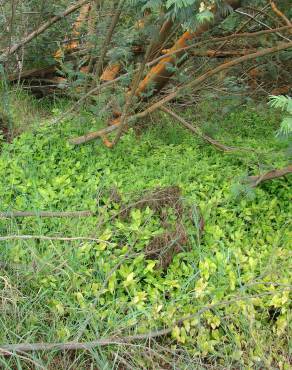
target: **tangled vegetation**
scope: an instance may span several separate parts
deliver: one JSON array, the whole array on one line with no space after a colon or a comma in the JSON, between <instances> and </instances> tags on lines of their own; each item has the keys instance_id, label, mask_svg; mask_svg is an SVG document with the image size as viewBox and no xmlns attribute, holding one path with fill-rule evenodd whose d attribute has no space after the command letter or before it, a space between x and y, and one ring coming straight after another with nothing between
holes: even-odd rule
<instances>
[{"instance_id":1,"label":"tangled vegetation","mask_svg":"<svg viewBox=\"0 0 292 370\"><path fill-rule=\"evenodd\" d=\"M0 234L5 235L51 235L53 240L33 240L1 241L1 343L34 342L92 341L98 338L121 338L136 334L144 334L163 328L171 328L171 335L148 348L147 339L142 340L140 353L129 344L114 345L94 351L93 356L102 368L122 365L124 361L132 368L174 366L189 368L189 360L198 366L268 368L276 367L288 369L289 307L289 289L291 281L289 242L291 238L289 187L292 183L288 179L276 180L253 191L242 193L240 178L245 176L246 168L256 168L258 160L279 166L284 164L288 141L280 141L274 137L279 120L272 111L262 107L259 113L251 105L238 112L226 113L219 134L239 145L244 144L256 150L243 155L223 155L176 126L165 117L156 116L161 121L159 128L155 125L138 138L133 131L124 136L118 149L110 152L104 147L89 145L75 149L66 142L66 136L100 125L93 115L84 113L80 118L66 122L53 131L45 125L23 134L10 145L4 144L0 158L1 180L0 195L2 209L40 210L93 210L93 217L56 219L46 218L1 219ZM170 264L164 270L159 264L159 260L147 255L147 246L169 228L175 228L181 216L186 235L180 243L180 250L173 254ZM174 186L181 188L181 194L175 193L175 199L183 204L183 215L179 216L174 202L162 202L161 206L170 225L166 226L152 201L137 203L145 191ZM53 353L47 357L31 356L38 364L54 367L59 355ZM209 129L216 123L207 106L202 106L196 113L202 119L208 119ZM76 367L84 368L89 356L76 355ZM92 238L92 240L58 241L52 237L69 237ZM15 359L2 358L2 363L9 367ZM204 232L200 232L200 214L204 219ZM164 132L163 139L157 135L162 125ZM169 250L171 243L167 242L163 246Z\"/></svg>"},{"instance_id":2,"label":"tangled vegetation","mask_svg":"<svg viewBox=\"0 0 292 370\"><path fill-rule=\"evenodd\" d=\"M0 0L0 127L0 369L115 369L120 370L145 369L272 369L287 370L291 368L291 215L291 154L292 108L291 89L292 9L286 0L88 0L36 1Z\"/></svg>"}]
</instances>

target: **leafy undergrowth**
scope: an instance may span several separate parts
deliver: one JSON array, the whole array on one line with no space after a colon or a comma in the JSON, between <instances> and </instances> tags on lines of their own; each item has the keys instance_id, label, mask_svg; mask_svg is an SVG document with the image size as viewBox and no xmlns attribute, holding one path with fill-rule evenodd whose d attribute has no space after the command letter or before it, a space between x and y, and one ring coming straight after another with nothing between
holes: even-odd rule
<instances>
[{"instance_id":1,"label":"leafy undergrowth","mask_svg":"<svg viewBox=\"0 0 292 370\"><path fill-rule=\"evenodd\" d=\"M56 352L0 356L1 366L22 368L107 369L232 368L289 369L289 295L291 284L289 237L291 243L291 178L283 178L267 183L253 191L240 186L240 178L276 166L285 165L287 142L275 140L278 119L268 112L257 113L255 109L246 107L227 114L221 121L217 136L229 144L255 149L231 154L220 153L160 115L153 117L153 125L139 137L132 131L123 137L117 148L109 151L97 142L75 148L69 145L67 139L99 126L90 113L53 127L44 127L24 133L11 144L4 144L0 158L0 211L15 210L93 210L95 217L54 219L34 218L0 220L0 235L34 235L99 238L99 242L24 240L0 241L0 343L84 341L152 332L157 329L170 328L172 333L158 339L94 348L86 354L82 351L65 354ZM165 269L145 252L153 240L178 223L178 216L169 205L164 208L164 222L150 204L140 207L131 206L126 218L121 216L123 206L134 203L145 192L174 185L182 190L183 218L186 235ZM218 116L209 120L208 127L218 126ZM199 227L199 213L204 217L204 232ZM178 324L178 320L190 315L195 315ZM191 120L193 112L186 112L186 117Z\"/></svg>"},{"instance_id":2,"label":"leafy undergrowth","mask_svg":"<svg viewBox=\"0 0 292 370\"><path fill-rule=\"evenodd\" d=\"M39 125L41 121L48 117L50 113L50 108L42 104L42 109L34 98L19 87L7 87L1 79L0 81L0 99L1 103L0 110L0 141L11 141L22 132L27 131L36 125Z\"/></svg>"}]
</instances>

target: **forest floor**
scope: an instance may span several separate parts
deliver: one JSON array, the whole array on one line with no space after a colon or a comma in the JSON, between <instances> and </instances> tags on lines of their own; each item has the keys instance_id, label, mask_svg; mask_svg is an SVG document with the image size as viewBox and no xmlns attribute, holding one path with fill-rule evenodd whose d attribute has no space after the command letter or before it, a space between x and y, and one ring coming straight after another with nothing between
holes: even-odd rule
<instances>
[{"instance_id":1,"label":"forest floor","mask_svg":"<svg viewBox=\"0 0 292 370\"><path fill-rule=\"evenodd\" d=\"M289 338L291 331L290 302L291 283L291 176L268 182L253 190L242 183L246 176L286 165L289 148L289 140L281 140L274 135L281 119L278 114L266 107L265 103L251 103L228 110L215 102L201 104L196 108L181 109L181 114L191 122L200 124L207 133L226 144L248 149L232 153L222 153L182 128L162 113L154 115L137 131L130 130L113 150L106 149L99 141L73 148L67 140L102 126L93 113L82 112L52 127L47 122L65 109L64 102L57 102L34 114L30 110L20 109L16 99L12 112L18 112L17 121L22 123L21 134L10 143L0 143L0 212L15 211L74 211L89 210L94 213L88 217L43 218L37 217L0 219L0 367L6 369L212 369L288 369L291 365ZM1 353L1 347L8 344L46 342L87 342L114 337L116 344L95 346L87 351L39 351L15 354L13 345ZM143 340L123 341L125 337L143 333ZM155 331L166 328L168 332L151 340ZM79 238L75 240L56 240L59 238ZM31 239L20 239L25 234ZM23 127L24 117L27 127Z\"/></svg>"}]
</instances>

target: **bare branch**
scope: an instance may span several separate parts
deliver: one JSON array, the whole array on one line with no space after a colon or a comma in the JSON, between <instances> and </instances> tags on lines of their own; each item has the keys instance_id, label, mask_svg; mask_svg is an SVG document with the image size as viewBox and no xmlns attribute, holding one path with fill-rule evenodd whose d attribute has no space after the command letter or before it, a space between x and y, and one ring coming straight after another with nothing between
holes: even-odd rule
<instances>
[{"instance_id":1,"label":"bare branch","mask_svg":"<svg viewBox=\"0 0 292 370\"><path fill-rule=\"evenodd\" d=\"M167 108L163 105L160 109L177 120L186 128L196 134L204 140L215 147L215 148L225 152L231 152L239 150L243 150L242 149L228 146L226 146L223 144L203 133L199 127L197 126L192 125L185 120L174 112L168 108Z\"/></svg>"},{"instance_id":2,"label":"bare branch","mask_svg":"<svg viewBox=\"0 0 292 370\"><path fill-rule=\"evenodd\" d=\"M98 131L92 132L82 136L75 138L69 140L69 143L74 145L78 145L83 144L96 139L99 138L103 137L108 134L114 131L120 127L120 124L116 124L107 127Z\"/></svg>"},{"instance_id":3,"label":"bare branch","mask_svg":"<svg viewBox=\"0 0 292 370\"><path fill-rule=\"evenodd\" d=\"M282 177L288 174L292 173L292 165L290 165L286 167L281 169L275 169L273 170L258 176L252 176L248 177L248 181L252 187L256 187L262 183L263 182Z\"/></svg>"},{"instance_id":4,"label":"bare branch","mask_svg":"<svg viewBox=\"0 0 292 370\"><path fill-rule=\"evenodd\" d=\"M60 116L53 121L52 124L56 124L73 112L80 104L86 100L92 95L100 93L104 89L113 85L129 75L129 73L126 73L113 80L104 83L95 87L89 91L76 102L70 109L65 112ZM260 36L264 34L273 33L291 28L292 27L285 26L270 30L265 30L251 33L247 33L235 34L227 36L210 39L207 41L213 42L217 42L229 40L236 38L244 38L255 37ZM146 67L150 67L166 57L173 55L182 51L186 51L192 48L201 46L207 42L203 41L203 42L196 43L180 49L172 51L166 54L161 56L146 64ZM92 139L87 141L93 140L102 136L96 133L97 136L93 135ZM75 139L72 139L70 143L75 144ZM82 144L83 142L81 139L81 142L76 142L76 144ZM82 136L87 143L85 136ZM136 73L136 70L132 71ZM106 135L109 132L105 132Z\"/></svg>"},{"instance_id":5,"label":"bare branch","mask_svg":"<svg viewBox=\"0 0 292 370\"><path fill-rule=\"evenodd\" d=\"M94 71L97 77L99 78L102 72L104 61L106 55L111 42L114 31L119 21L124 3L124 0L120 0L119 5L118 3L118 8L112 20L107 34L104 41L101 51L101 55L99 60Z\"/></svg>"},{"instance_id":6,"label":"bare branch","mask_svg":"<svg viewBox=\"0 0 292 370\"><path fill-rule=\"evenodd\" d=\"M149 45L145 54L143 62L142 62L136 75L134 78L129 96L127 96L126 104L123 111L118 129L118 131L113 143L113 147L117 144L121 137L123 130L127 123L128 113L132 104L134 96L135 96L143 76L144 71L149 58L153 49L153 46L155 43L154 39L152 39Z\"/></svg>"},{"instance_id":7,"label":"bare branch","mask_svg":"<svg viewBox=\"0 0 292 370\"><path fill-rule=\"evenodd\" d=\"M18 43L6 49L2 55L0 55L0 62L6 61L8 57L14 53L20 48L27 44L35 38L44 32L50 27L65 17L71 14L80 8L87 3L88 3L89 0L81 0L74 5L69 7L63 12L62 13L51 18L51 19L44 23L38 28L25 37Z\"/></svg>"},{"instance_id":8,"label":"bare branch","mask_svg":"<svg viewBox=\"0 0 292 370\"><path fill-rule=\"evenodd\" d=\"M161 329L143 334L139 334L125 337L113 337L102 339L98 339L94 341L80 343L82 342L75 341L63 343L26 343L2 345L0 348L0 353L9 357L11 353L20 352L52 351L53 350L58 351L81 350L90 350L96 347L115 345L125 345L132 342L139 341L148 341L155 338L169 335L176 326L181 326L185 321L189 321L201 316L204 313L219 307L226 306L242 301L249 301L255 298L266 296L274 295L280 291L274 292L273 291L244 297L238 297L228 300L205 306L193 314L183 317L175 322L171 326ZM286 290L291 291L287 288L282 290Z\"/></svg>"},{"instance_id":9,"label":"bare branch","mask_svg":"<svg viewBox=\"0 0 292 370\"><path fill-rule=\"evenodd\" d=\"M0 219L3 218L11 218L30 217L52 218L54 217L58 218L83 217L89 217L94 215L94 212L87 210L83 211L68 211L64 212L38 211L16 211L4 212L0 212Z\"/></svg>"},{"instance_id":10,"label":"bare branch","mask_svg":"<svg viewBox=\"0 0 292 370\"><path fill-rule=\"evenodd\" d=\"M271 7L274 13L281 18L282 18L282 19L288 26L292 26L292 24L289 19L284 15L282 11L279 10L274 1L270 0Z\"/></svg>"},{"instance_id":11,"label":"bare branch","mask_svg":"<svg viewBox=\"0 0 292 370\"><path fill-rule=\"evenodd\" d=\"M273 47L269 48L262 49L254 53L249 54L232 60L228 62L222 64L215 68L208 71L194 80L185 85L178 88L173 92L155 103L142 112L136 114L128 118L128 122L132 122L138 119L143 118L152 113L174 99L180 94L182 93L184 89L194 88L200 85L205 81L210 78L224 70L248 61L271 54L287 49L292 48L292 41L287 43L282 43ZM121 126L117 124L95 132L92 132L86 135L69 140L71 144L77 145L85 143L98 138L102 137L107 134L114 131Z\"/></svg>"},{"instance_id":12,"label":"bare branch","mask_svg":"<svg viewBox=\"0 0 292 370\"><path fill-rule=\"evenodd\" d=\"M287 30L292 28L292 26L284 26L279 28L263 30L255 32L245 32L236 34L232 34L227 36L212 38L210 38L207 40L189 45L186 47L171 51L155 59L147 64L147 68L152 66L161 60L168 56L174 55L183 51L187 51L191 49L196 47L197 48L206 44L206 43L215 42L228 41L233 39L242 38L251 38L261 36L265 34L276 33L278 32Z\"/></svg>"},{"instance_id":13,"label":"bare branch","mask_svg":"<svg viewBox=\"0 0 292 370\"><path fill-rule=\"evenodd\" d=\"M66 242L81 241L102 242L104 242L103 240L95 238L83 237L57 237L51 236L25 235L10 235L6 236L0 237L0 241L19 240L32 240L53 241L62 241Z\"/></svg>"},{"instance_id":14,"label":"bare branch","mask_svg":"<svg viewBox=\"0 0 292 370\"><path fill-rule=\"evenodd\" d=\"M291 48L292 48L292 42L288 42L286 43L282 43L270 48L262 49L254 53L249 54L232 60L228 62L222 64L215 68L208 71L194 80L185 85L178 88L173 92L157 102L144 111L133 116L132 115L132 120L146 117L149 114L160 108L165 104L170 101L176 98L185 89L192 89L200 85L205 81L210 78L224 70L228 69L232 67L251 60Z\"/></svg>"}]
</instances>

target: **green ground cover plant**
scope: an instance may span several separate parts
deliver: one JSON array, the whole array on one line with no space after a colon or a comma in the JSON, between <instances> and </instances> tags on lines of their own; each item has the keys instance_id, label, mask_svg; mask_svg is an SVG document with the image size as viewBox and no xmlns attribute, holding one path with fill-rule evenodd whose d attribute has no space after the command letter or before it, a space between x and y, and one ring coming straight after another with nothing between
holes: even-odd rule
<instances>
[{"instance_id":1,"label":"green ground cover plant","mask_svg":"<svg viewBox=\"0 0 292 370\"><path fill-rule=\"evenodd\" d=\"M215 136L238 146L253 149L231 154L224 154L209 146L161 114L153 115L151 126L140 134L131 130L122 138L119 146L112 152L97 143L76 147L68 145L68 138L102 126L91 113L83 113L53 128L47 124L23 133L10 144L2 143L0 158L0 210L92 210L95 216L84 218L46 218L0 219L0 235L38 235L95 238L99 241L0 240L0 343L86 341L115 336L119 338L134 334L144 334L162 328L171 328L171 334L156 340L94 348L87 353L77 352L60 356L59 352L35 353L8 357L0 355L2 368L96 368L105 369L129 367L134 369L163 368L200 368L289 369L289 360L291 264L291 177L277 179L252 190L240 184L246 175L286 164L289 139L275 136L281 120L273 110L250 104L224 114ZM147 246L153 238L163 234L166 227L151 207L131 207L128 217L117 216L124 205L131 204L147 191L176 185L181 189L183 205L190 211L184 213L183 220L188 240L166 269L159 268L158 261L147 256ZM199 120L209 131L218 126L216 116L203 105L183 113L190 120ZM179 218L170 207L166 207L167 219L173 228ZM175 323L182 318L193 315L209 305L215 306L180 324ZM201 236L198 224L198 209L203 217L205 226ZM62 108L61 103L52 110L56 116Z\"/></svg>"}]
</instances>

